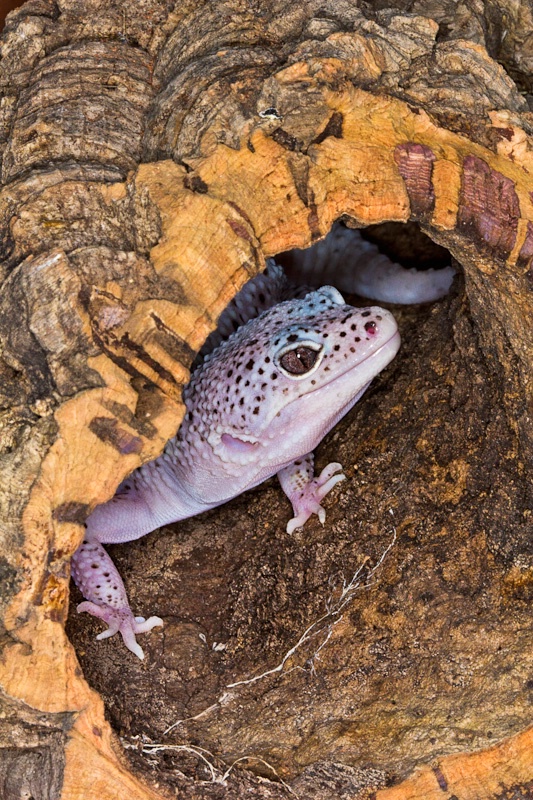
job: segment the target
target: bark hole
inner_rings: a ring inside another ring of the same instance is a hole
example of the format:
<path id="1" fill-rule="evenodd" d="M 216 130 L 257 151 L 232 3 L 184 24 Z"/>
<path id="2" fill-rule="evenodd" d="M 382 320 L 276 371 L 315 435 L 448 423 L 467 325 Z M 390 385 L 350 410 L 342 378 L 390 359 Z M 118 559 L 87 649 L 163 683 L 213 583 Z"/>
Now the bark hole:
<path id="1" fill-rule="evenodd" d="M 448 249 L 433 241 L 429 236 L 422 231 L 419 224 L 413 221 L 404 223 L 396 222 L 384 222 L 359 229 L 359 233 L 363 239 L 376 245 L 380 252 L 407 269 L 425 270 L 430 269 L 438 270 L 451 265 L 452 257 Z M 276 258 L 286 269 L 290 270 L 294 264 L 293 250 L 279 254 Z M 349 226 L 349 218 L 345 221 Z"/>
<path id="2" fill-rule="evenodd" d="M 424 412 L 445 402 L 447 373 L 440 366 L 452 350 L 452 322 L 461 307 L 455 290 L 439 303 L 394 308 L 404 340 L 400 357 L 375 381 L 365 397 L 326 439 L 318 453 L 319 468 L 337 458 L 349 469 L 345 487 L 328 501 L 328 518 L 324 528 L 315 523 L 290 538 L 283 531 L 290 509 L 274 479 L 227 504 L 225 507 L 168 527 L 127 545 L 109 548 L 125 581 L 135 612 L 163 615 L 166 627 L 142 638 L 147 658 L 141 667 L 118 639 L 103 643 L 93 640 L 100 627 L 97 620 L 71 615 L 66 629 L 77 649 L 86 676 L 104 697 L 113 726 L 131 741 L 141 735 L 163 743 L 187 740 L 191 736 L 222 759 L 240 758 L 253 745 L 247 740 L 246 725 L 260 725 L 259 744 L 254 742 L 252 753 L 294 776 L 306 766 L 327 756 L 325 742 L 331 734 L 340 754 L 345 736 L 337 722 L 326 722 L 323 708 L 327 691 L 315 683 L 328 675 L 332 678 L 342 646 L 331 643 L 345 614 L 335 613 L 346 586 L 349 589 L 346 622 L 355 635 L 357 654 L 344 669 L 353 671 L 352 688 L 335 699 L 340 716 L 346 701 L 355 717 L 347 726 L 355 737 L 353 754 L 338 756 L 345 765 L 358 766 L 361 746 L 367 763 L 377 769 L 384 767 L 387 756 L 375 756 L 391 735 L 366 726 L 356 735 L 360 713 L 348 697 L 366 685 L 366 715 L 370 718 L 377 702 L 385 719 L 401 701 L 393 697 L 386 709 L 379 697 L 381 639 L 386 638 L 384 675 L 406 668 L 408 685 L 401 688 L 398 675 L 398 695 L 409 696 L 409 706 L 420 696 L 413 687 L 424 659 L 431 650 L 436 669 L 443 669 L 442 679 L 467 716 L 468 703 L 445 667 L 435 665 L 448 656 L 427 642 L 420 656 L 415 641 L 424 619 L 437 616 L 440 603 L 458 593 L 466 609 L 472 603 L 467 584 L 455 585 L 459 578 L 454 570 L 451 590 L 444 580 L 435 592 L 433 571 L 435 563 L 448 558 L 444 531 L 447 508 L 455 505 L 454 482 L 462 479 L 453 464 L 453 448 L 447 453 L 439 435 L 423 446 L 425 466 L 412 459 L 425 432 Z M 382 252 L 409 268 L 449 267 L 451 257 L 448 250 L 435 244 L 415 224 L 384 223 L 363 230 L 365 240 L 378 244 Z M 283 747 L 270 735 L 276 717 L 271 689 L 280 701 L 294 690 L 302 700 L 306 726 L 325 724 L 329 732 L 320 745 L 296 732 L 294 710 L 282 709 Z M 401 616 L 402 594 L 415 582 L 420 614 L 408 633 L 393 635 L 388 620 L 392 605 Z M 172 756 L 157 766 L 172 784 L 172 771 L 179 769 L 200 780 L 203 773 L 189 752 Z M 401 710 L 405 756 L 410 767 L 418 760 L 409 747 L 412 708 Z M 420 759 L 444 752 L 451 746 L 445 725 Z M 245 699 L 251 710 L 233 714 L 223 709 L 224 692 Z M 406 542 L 424 547 L 405 579 Z M 441 461 L 436 485 L 428 485 L 427 471 Z M 276 258 L 291 271 L 294 253 L 288 252 Z M 310 680 L 317 700 L 304 712 Z M 286 653 L 314 626 L 285 664 Z M 178 721 L 200 715 L 200 719 L 181 723 L 168 734 L 164 732 Z M 434 724 L 428 701 L 426 726 Z M 423 578 L 416 575 L 416 563 L 423 563 Z M 252 762 L 247 766 L 261 773 L 261 766 Z M 215 707 L 204 719 L 202 711 Z"/>
<path id="3" fill-rule="evenodd" d="M 457 272 L 458 267 L 448 250 L 435 242 L 421 230 L 417 222 L 397 223 L 389 221 L 356 230 L 348 217 L 334 224 L 326 237 L 306 250 L 292 250 L 280 254 L 275 258 L 283 267 L 290 281 L 296 285 L 308 285 L 315 288 L 325 284 L 332 284 L 350 298 L 352 304 L 361 305 L 360 300 L 406 305 L 416 305 L 441 299 L 451 290 L 452 268 Z"/>

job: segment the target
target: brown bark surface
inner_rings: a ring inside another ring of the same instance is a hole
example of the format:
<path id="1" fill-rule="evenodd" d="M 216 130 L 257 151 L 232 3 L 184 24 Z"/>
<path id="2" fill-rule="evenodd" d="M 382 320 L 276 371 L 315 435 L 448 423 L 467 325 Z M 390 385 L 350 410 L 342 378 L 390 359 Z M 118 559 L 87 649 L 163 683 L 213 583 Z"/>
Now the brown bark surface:
<path id="1" fill-rule="evenodd" d="M 533 521 L 531 517 L 533 284 L 532 13 L 528 2 L 301 2 L 119 2 L 31 0 L 9 17 L 2 39 L 1 89 L 0 300 L 2 598 L 0 795 L 10 798 L 288 797 L 405 799 L 530 797 L 533 791 L 532 668 Z M 272 255 L 313 244 L 340 218 L 369 232 L 405 262 L 436 257 L 420 230 L 454 257 L 460 273 L 449 297 L 435 307 L 398 311 L 404 344 L 399 357 L 319 449 L 319 464 L 339 459 L 349 478 L 329 500 L 326 527 L 313 523 L 291 538 L 284 533 L 288 507 L 273 481 L 213 512 L 113 550 L 134 607 L 163 616 L 166 625 L 143 638 L 147 661 L 140 663 L 116 640 L 96 643 L 97 621 L 69 614 L 69 559 L 81 540 L 84 519 L 136 466 L 156 456 L 179 425 L 189 365 L 229 299 Z"/>

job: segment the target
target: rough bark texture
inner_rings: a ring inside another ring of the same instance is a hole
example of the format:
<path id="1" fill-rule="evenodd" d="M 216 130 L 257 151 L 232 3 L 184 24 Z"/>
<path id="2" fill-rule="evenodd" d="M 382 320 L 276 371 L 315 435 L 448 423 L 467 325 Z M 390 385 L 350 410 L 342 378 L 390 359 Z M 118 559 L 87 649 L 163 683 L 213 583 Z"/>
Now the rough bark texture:
<path id="1" fill-rule="evenodd" d="M 533 282 L 532 14 L 527 2 L 390 2 L 223 0 L 209 2 L 31 0 L 9 17 L 2 41 L 0 270 L 2 615 L 0 795 L 10 798 L 194 798 L 287 798 L 289 789 L 304 798 L 523 798 L 533 796 L 532 664 L 533 526 L 531 517 Z M 288 510 L 273 482 L 219 510 L 113 550 L 134 605 L 164 617 L 165 627 L 143 638 L 147 661 L 137 662 L 116 640 L 95 644 L 96 621 L 69 615 L 69 559 L 81 539 L 83 519 L 139 464 L 157 455 L 179 424 L 189 365 L 229 298 L 275 254 L 311 245 L 341 216 L 405 260 L 426 261 L 429 253 L 412 226 L 454 255 L 461 273 L 450 297 L 436 307 L 401 312 L 403 347 L 398 359 L 320 449 L 319 460 L 342 460 L 350 479 L 329 502 L 327 526 L 311 524 L 292 538 L 282 533 Z"/>

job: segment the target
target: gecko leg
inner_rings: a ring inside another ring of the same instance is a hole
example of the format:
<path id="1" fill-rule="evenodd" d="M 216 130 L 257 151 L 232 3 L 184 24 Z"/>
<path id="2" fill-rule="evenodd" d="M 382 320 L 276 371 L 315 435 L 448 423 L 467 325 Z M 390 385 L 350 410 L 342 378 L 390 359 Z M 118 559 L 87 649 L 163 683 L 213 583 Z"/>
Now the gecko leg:
<path id="1" fill-rule="evenodd" d="M 101 640 L 120 632 L 126 647 L 141 659 L 145 658 L 143 651 L 135 639 L 136 635 L 150 630 L 156 626 L 163 625 L 163 621 L 155 616 L 146 620 L 142 617 L 134 617 L 130 607 L 123 582 L 115 566 L 107 552 L 99 542 L 94 540 L 85 540 L 72 557 L 72 574 L 76 584 L 88 599 L 77 606 L 77 612 L 87 612 L 105 621 L 109 627 L 95 638 Z"/>
<path id="2" fill-rule="evenodd" d="M 342 472 L 342 464 L 335 462 L 328 464 L 322 471 L 318 477 L 314 478 L 314 459 L 313 454 L 309 453 L 281 470 L 277 474 L 283 490 L 291 502 L 293 507 L 294 516 L 287 524 L 286 530 L 290 535 L 297 527 L 302 527 L 312 514 L 317 514 L 320 522 L 324 524 L 326 516 L 325 510 L 320 503 L 337 482 L 345 480 L 345 476 Z"/>

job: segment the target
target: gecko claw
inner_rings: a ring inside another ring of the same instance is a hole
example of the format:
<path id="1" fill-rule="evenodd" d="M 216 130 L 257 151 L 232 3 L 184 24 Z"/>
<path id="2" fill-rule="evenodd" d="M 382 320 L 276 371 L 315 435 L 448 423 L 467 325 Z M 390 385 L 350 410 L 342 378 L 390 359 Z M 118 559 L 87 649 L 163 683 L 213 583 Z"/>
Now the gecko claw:
<path id="1" fill-rule="evenodd" d="M 150 630 L 154 627 L 163 625 L 161 618 L 154 616 L 147 619 L 143 617 L 133 617 L 132 613 L 129 608 L 115 610 L 108 606 L 101 606 L 89 601 L 84 601 L 77 606 L 77 613 L 86 612 L 102 620 L 108 624 L 108 629 L 98 634 L 95 639 L 100 640 L 108 638 L 119 632 L 127 648 L 140 659 L 144 660 L 144 652 L 136 640 L 136 635 Z"/>
<path id="2" fill-rule="evenodd" d="M 333 462 L 324 468 L 318 477 L 308 482 L 300 492 L 290 498 L 293 505 L 294 517 L 287 524 L 286 530 L 290 535 L 296 529 L 303 526 L 308 519 L 315 513 L 318 517 L 319 522 L 324 525 L 327 513 L 320 503 L 333 487 L 337 483 L 346 479 L 345 474 L 338 472 L 343 469 L 341 463 Z"/>

